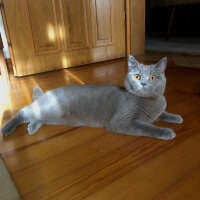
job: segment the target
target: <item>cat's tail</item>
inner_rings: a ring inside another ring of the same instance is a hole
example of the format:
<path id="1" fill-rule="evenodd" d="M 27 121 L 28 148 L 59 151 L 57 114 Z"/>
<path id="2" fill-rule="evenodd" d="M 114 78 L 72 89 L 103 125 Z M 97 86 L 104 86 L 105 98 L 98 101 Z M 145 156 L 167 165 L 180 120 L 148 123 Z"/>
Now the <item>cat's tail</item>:
<path id="1" fill-rule="evenodd" d="M 1 130 L 1 133 L 6 136 L 10 135 L 18 126 L 26 121 L 24 118 L 23 109 L 21 110 L 12 118 L 5 124 Z"/>

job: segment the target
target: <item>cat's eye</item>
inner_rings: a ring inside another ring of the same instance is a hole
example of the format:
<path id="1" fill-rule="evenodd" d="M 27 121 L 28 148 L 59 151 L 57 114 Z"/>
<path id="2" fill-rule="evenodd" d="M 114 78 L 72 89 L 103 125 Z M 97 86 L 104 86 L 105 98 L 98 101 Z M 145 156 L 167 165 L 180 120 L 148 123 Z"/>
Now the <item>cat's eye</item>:
<path id="1" fill-rule="evenodd" d="M 139 74 L 135 74 L 134 77 L 136 80 L 140 80 L 140 78 L 141 78 Z"/>
<path id="2" fill-rule="evenodd" d="M 153 75 L 151 75 L 149 78 L 150 81 L 153 81 L 157 78 Z"/>

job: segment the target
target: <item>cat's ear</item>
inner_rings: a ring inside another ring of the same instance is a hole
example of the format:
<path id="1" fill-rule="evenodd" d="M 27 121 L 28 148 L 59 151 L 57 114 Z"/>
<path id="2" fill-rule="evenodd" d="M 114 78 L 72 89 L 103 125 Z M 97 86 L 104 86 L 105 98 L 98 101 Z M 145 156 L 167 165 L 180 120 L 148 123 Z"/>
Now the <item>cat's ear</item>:
<path id="1" fill-rule="evenodd" d="M 156 64 L 156 66 L 157 70 L 162 73 L 165 71 L 167 64 L 167 58 L 166 57 L 162 59 Z"/>
<path id="2" fill-rule="evenodd" d="M 138 63 L 135 58 L 131 55 L 129 55 L 128 62 L 128 67 L 129 71 L 133 70 L 137 65 Z"/>

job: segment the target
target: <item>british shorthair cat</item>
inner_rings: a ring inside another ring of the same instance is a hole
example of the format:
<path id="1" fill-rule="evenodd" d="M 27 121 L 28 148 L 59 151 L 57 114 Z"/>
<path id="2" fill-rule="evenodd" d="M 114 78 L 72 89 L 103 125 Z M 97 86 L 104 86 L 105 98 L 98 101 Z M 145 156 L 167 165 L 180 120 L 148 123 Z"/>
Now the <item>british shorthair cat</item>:
<path id="1" fill-rule="evenodd" d="M 23 108 L 3 127 L 1 131 L 3 135 L 10 135 L 21 123 L 28 123 L 28 134 L 34 134 L 44 124 L 57 124 L 73 126 L 83 126 L 100 127 L 112 132 L 123 134 L 139 136 L 145 136 L 167 140 L 174 138 L 175 134 L 172 129 L 160 127 L 151 124 L 153 121 L 158 120 L 173 123 L 182 123 L 182 119 L 180 115 L 173 114 L 165 112 L 166 106 L 166 102 L 164 94 L 166 84 L 165 71 L 167 61 L 165 57 L 156 64 L 148 65 L 144 65 L 136 61 L 133 56 L 129 56 L 128 65 L 128 72 L 125 81 L 125 88 L 116 86 L 89 85 L 69 85 L 48 91 L 45 94 L 39 87 L 35 87 L 33 91 L 33 103 Z"/>

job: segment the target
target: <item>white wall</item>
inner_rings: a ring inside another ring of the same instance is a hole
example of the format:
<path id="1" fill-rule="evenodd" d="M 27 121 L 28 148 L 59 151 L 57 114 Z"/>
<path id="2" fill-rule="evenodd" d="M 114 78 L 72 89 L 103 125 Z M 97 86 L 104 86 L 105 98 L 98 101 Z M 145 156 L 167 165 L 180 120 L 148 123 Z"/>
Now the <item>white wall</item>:
<path id="1" fill-rule="evenodd" d="M 5 58 L 10 58 L 9 47 L 8 49 L 8 44 L 6 36 L 4 27 L 1 13 L 0 11 L 0 31 L 3 42 L 4 48 L 3 50 Z"/>

